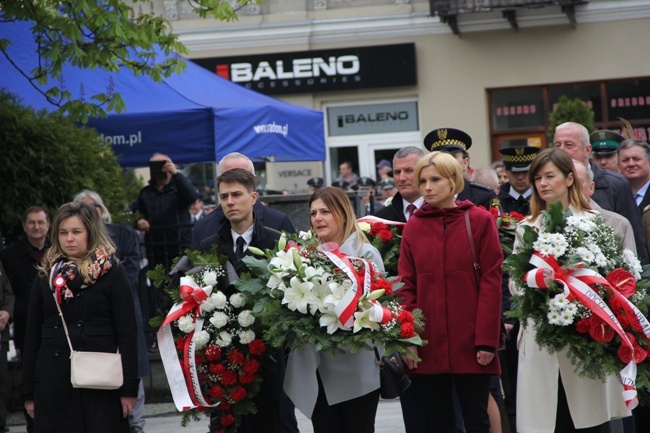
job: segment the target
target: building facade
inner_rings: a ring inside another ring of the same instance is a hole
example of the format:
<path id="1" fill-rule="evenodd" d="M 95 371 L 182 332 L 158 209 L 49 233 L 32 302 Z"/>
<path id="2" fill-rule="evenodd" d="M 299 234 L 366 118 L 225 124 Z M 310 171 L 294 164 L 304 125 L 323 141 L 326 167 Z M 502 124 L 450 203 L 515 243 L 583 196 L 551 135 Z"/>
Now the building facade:
<path id="1" fill-rule="evenodd" d="M 391 159 L 395 150 L 406 145 L 422 146 L 422 138 L 433 128 L 453 127 L 465 130 L 472 136 L 471 163 L 473 167 L 486 166 L 497 159 L 501 141 L 524 138 L 544 148 L 548 143 L 548 115 L 561 95 L 585 100 L 594 109 L 597 128 L 620 129 L 619 116 L 630 121 L 641 139 L 650 135 L 650 64 L 644 41 L 650 40 L 650 2 L 643 0 L 600 1 L 566 0 L 455 0 L 448 1 L 394 0 L 267 0 L 265 4 L 246 7 L 239 11 L 239 21 L 232 23 L 200 20 L 186 1 L 161 0 L 153 3 L 171 20 L 174 30 L 189 49 L 189 58 L 216 73 L 255 90 L 325 113 L 325 133 L 328 150 L 324 173 L 328 183 L 337 175 L 339 162 L 350 159 L 359 175 L 376 177 L 375 164 L 382 159 Z"/>

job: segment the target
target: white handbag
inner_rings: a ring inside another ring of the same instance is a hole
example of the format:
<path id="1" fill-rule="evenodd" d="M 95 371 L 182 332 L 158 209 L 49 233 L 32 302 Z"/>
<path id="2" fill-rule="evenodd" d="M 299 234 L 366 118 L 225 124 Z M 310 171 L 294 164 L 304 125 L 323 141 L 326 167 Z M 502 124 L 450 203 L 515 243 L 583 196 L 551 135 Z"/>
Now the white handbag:
<path id="1" fill-rule="evenodd" d="M 59 305 L 55 298 L 55 303 L 59 312 L 70 348 L 71 354 L 71 383 L 74 388 L 81 388 L 107 390 L 112 390 L 119 389 L 123 383 L 123 377 L 122 360 L 118 349 L 118 353 L 75 351 L 73 348 L 69 336 L 67 326 Z"/>

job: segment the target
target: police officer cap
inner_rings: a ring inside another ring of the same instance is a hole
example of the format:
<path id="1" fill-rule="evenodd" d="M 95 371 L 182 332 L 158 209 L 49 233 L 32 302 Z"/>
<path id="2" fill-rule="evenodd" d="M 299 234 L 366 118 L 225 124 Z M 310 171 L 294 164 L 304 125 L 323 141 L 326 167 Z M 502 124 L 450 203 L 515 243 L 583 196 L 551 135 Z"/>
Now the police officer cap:
<path id="1" fill-rule="evenodd" d="M 513 140 L 503 141 L 499 150 L 499 151 L 502 156 L 502 160 L 508 171 L 515 172 L 522 172 L 529 171 L 531 162 L 532 162 L 541 150 L 539 147 L 529 145 L 527 139 L 521 139 L 519 140 Z"/>
<path id="2" fill-rule="evenodd" d="M 382 169 L 380 168 L 388 167 L 392 169 L 392 165 L 391 162 L 385 159 L 383 159 L 376 165 L 377 169 Z"/>
<path id="3" fill-rule="evenodd" d="M 384 191 L 385 190 L 396 188 L 396 184 L 395 183 L 393 180 L 385 180 L 381 182 L 381 187 Z"/>
<path id="4" fill-rule="evenodd" d="M 357 186 L 361 188 L 374 188 L 376 184 L 376 183 L 372 178 L 368 177 L 361 177 L 357 182 Z"/>
<path id="5" fill-rule="evenodd" d="M 307 182 L 308 185 L 313 188 L 319 188 L 323 186 L 324 184 L 324 179 L 321 177 L 312 177 L 314 178 L 310 178 Z"/>
<path id="6" fill-rule="evenodd" d="M 346 181 L 334 181 L 331 185 L 331 186 L 336 187 L 343 188 L 341 189 L 346 189 L 349 187 L 350 183 Z"/>
<path id="7" fill-rule="evenodd" d="M 591 133 L 589 137 L 593 152 L 600 155 L 614 154 L 617 151 L 621 142 L 625 140 L 625 137 L 618 133 L 610 130 L 598 130 Z"/>
<path id="8" fill-rule="evenodd" d="M 440 128 L 434 130 L 427 134 L 424 140 L 424 147 L 432 151 L 444 151 L 449 153 L 459 151 L 466 151 L 471 147 L 472 141 L 471 137 L 465 132 L 461 130 L 452 128 Z"/>

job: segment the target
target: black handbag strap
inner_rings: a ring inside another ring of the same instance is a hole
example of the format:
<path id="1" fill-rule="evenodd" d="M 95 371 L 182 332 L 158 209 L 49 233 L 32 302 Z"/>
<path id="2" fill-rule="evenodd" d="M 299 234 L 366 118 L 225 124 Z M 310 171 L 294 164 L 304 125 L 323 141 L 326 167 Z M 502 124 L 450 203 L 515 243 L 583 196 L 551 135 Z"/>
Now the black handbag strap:
<path id="1" fill-rule="evenodd" d="M 465 215 L 466 231 L 468 236 L 473 260 L 473 267 L 477 286 L 477 290 L 480 286 L 480 265 L 477 260 L 476 250 L 475 249 L 473 236 L 470 222 L 469 211 L 465 211 Z"/>
<path id="2" fill-rule="evenodd" d="M 380 365 L 382 364 L 381 357 L 380 359 L 379 353 L 376 347 L 373 347 L 377 363 Z"/>

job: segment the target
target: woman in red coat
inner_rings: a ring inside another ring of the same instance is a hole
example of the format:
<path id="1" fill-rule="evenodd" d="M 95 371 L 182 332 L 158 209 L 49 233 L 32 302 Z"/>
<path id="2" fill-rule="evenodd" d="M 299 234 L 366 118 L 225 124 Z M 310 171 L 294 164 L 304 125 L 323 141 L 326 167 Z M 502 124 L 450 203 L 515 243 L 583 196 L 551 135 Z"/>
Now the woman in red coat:
<path id="1" fill-rule="evenodd" d="M 495 353 L 499 341 L 501 310 L 502 253 L 495 220 L 492 215 L 468 201 L 456 202 L 455 195 L 463 189 L 464 183 L 461 167 L 451 155 L 433 151 L 419 160 L 415 168 L 415 176 L 425 203 L 404 228 L 398 269 L 404 283 L 398 294 L 407 309 L 421 308 L 426 319 L 423 337 L 429 344 L 416 350 L 422 361 L 417 362 L 409 358 L 404 359 L 412 374 L 422 375 L 424 395 L 436 432 L 455 432 L 452 388 L 456 389 L 462 410 L 466 433 L 488 433 L 490 425 L 487 410 L 490 376 L 500 374 L 500 366 Z M 478 285 L 465 214 L 468 214 L 480 276 Z"/>

